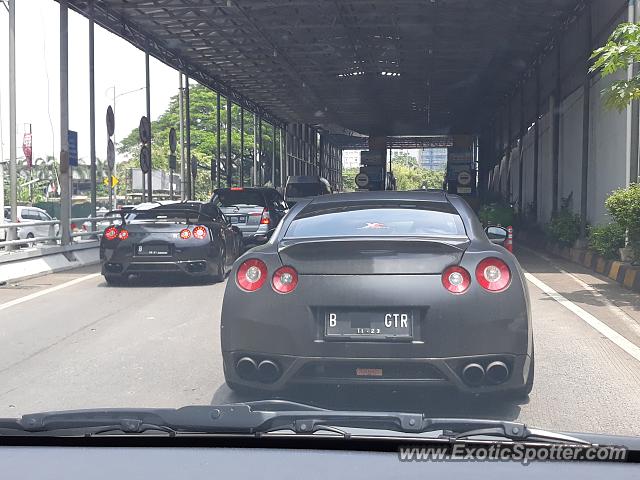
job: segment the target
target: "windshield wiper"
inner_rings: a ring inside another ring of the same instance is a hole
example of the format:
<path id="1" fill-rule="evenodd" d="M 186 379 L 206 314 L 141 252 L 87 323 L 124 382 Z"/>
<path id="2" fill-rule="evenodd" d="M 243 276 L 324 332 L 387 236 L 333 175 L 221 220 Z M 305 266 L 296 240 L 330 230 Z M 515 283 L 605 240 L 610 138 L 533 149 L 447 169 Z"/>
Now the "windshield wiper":
<path id="1" fill-rule="evenodd" d="M 522 423 L 487 419 L 432 418 L 415 413 L 354 411 L 335 411 L 284 400 L 266 400 L 262 401 L 212 406 L 189 406 L 176 409 L 103 409 L 37 413 L 25 415 L 18 419 L 0 419 L 0 435 L 25 434 L 71 434 L 94 435 L 111 431 L 137 434 L 153 430 L 160 431 L 173 435 L 184 433 L 193 434 L 249 434 L 257 436 L 279 431 L 291 431 L 298 434 L 312 434 L 319 431 L 330 431 L 347 437 L 351 434 L 340 428 L 349 428 L 417 434 L 442 431 L 439 438 L 454 442 L 479 436 L 503 439 L 510 441 L 546 442 L 589 446 L 594 444 L 574 437 L 531 428 Z"/>

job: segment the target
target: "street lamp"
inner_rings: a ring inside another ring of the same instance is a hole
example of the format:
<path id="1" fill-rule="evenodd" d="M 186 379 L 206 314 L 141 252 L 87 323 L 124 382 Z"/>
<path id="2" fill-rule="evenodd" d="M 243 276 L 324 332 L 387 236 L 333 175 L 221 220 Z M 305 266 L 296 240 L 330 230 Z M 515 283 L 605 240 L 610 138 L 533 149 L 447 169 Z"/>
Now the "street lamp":
<path id="1" fill-rule="evenodd" d="M 116 95 L 116 86 L 115 85 L 108 87 L 105 91 L 105 96 L 107 96 L 107 92 L 112 89 L 112 107 L 115 117 L 116 109 L 116 99 L 126 95 L 147 89 L 145 86 L 124 92 Z M 117 144 L 115 132 L 115 127 L 114 130 L 114 143 Z"/>

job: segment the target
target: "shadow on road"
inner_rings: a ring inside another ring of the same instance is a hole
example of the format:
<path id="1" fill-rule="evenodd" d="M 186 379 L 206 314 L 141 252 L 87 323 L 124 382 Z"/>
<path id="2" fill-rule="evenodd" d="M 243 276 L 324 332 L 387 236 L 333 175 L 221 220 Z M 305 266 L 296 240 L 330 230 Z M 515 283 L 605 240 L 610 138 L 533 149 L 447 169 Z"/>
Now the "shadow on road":
<path id="1" fill-rule="evenodd" d="M 184 286 L 199 286 L 216 285 L 217 283 L 205 278 L 199 277 L 192 277 L 182 274 L 172 274 L 170 275 L 155 276 L 153 275 L 132 275 L 126 283 L 122 285 L 109 285 L 105 282 L 98 285 L 99 287 L 110 288 L 148 288 L 152 287 L 159 288 L 177 287 Z"/>
<path id="2" fill-rule="evenodd" d="M 333 410 L 398 411 L 423 413 L 431 417 L 466 417 L 511 420 L 518 418 L 520 411 L 520 405 L 512 400 L 500 399 L 496 397 L 474 397 L 463 395 L 451 390 L 436 390 L 430 391 L 407 387 L 395 389 L 376 387 L 333 387 L 307 386 L 289 389 L 282 392 L 257 392 L 249 394 L 242 394 L 232 391 L 226 384 L 222 384 L 213 395 L 211 405 L 216 405 L 256 400 L 283 399 L 312 405 Z"/>

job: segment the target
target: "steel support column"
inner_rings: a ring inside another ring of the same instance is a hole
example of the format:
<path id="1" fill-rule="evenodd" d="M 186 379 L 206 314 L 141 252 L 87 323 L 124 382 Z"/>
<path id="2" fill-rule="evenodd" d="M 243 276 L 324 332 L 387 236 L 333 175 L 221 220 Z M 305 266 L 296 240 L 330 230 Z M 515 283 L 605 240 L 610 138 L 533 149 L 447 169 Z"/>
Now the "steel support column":
<path id="1" fill-rule="evenodd" d="M 192 193 L 194 189 L 192 184 L 194 184 L 191 171 L 191 130 L 190 107 L 190 94 L 189 77 L 185 75 L 185 91 L 184 89 L 185 97 L 185 114 L 186 146 L 185 169 L 186 183 L 185 181 L 186 189 L 186 199 L 189 200 L 193 199 Z"/>
<path id="2" fill-rule="evenodd" d="M 95 116 L 95 93 L 94 48 L 94 0 L 89 1 L 89 89 L 90 141 L 90 169 L 91 191 L 91 216 L 96 219 L 97 197 L 96 160 Z M 92 230 L 95 230 L 95 223 L 92 223 Z"/>
<path id="3" fill-rule="evenodd" d="M 253 163 L 252 186 L 259 186 L 258 177 L 258 157 L 259 153 L 258 146 L 258 134 L 259 114 L 255 113 L 253 117 L 254 120 L 253 125 L 253 160 L 252 165 Z"/>
<path id="4" fill-rule="evenodd" d="M 537 221 L 538 215 L 538 180 L 539 158 L 539 136 L 540 132 L 539 128 L 540 118 L 540 64 L 537 62 L 535 72 L 536 77 L 535 82 L 535 112 L 534 135 L 533 167 L 533 206 L 534 220 Z"/>
<path id="5" fill-rule="evenodd" d="M 218 170 L 219 160 L 218 152 L 217 150 L 214 152 L 210 152 L 212 153 L 210 163 L 210 183 L 211 193 L 216 187 L 216 183 L 218 174 Z M 219 112 L 217 109 L 218 102 L 216 100 L 216 124 L 218 117 Z"/>
<path id="6" fill-rule="evenodd" d="M 180 161 L 181 183 L 181 193 L 180 197 L 182 201 L 186 199 L 186 174 L 185 153 L 184 120 L 184 99 L 183 78 L 183 74 L 179 71 L 179 111 L 180 123 L 179 127 L 180 143 Z"/>
<path id="7" fill-rule="evenodd" d="M 244 107 L 240 104 L 240 144 L 239 167 L 239 174 L 240 186 L 244 188 L 244 126 Z"/>
<path id="8" fill-rule="evenodd" d="M 226 119 L 226 161 L 227 177 L 226 184 L 227 182 L 227 187 L 231 187 L 232 183 L 232 163 L 231 159 L 232 145 L 232 113 L 231 111 L 232 107 L 232 103 L 228 96 L 227 98 Z"/>
<path id="9" fill-rule="evenodd" d="M 581 218 L 580 227 L 580 237 L 584 239 L 587 234 L 588 178 L 589 149 L 590 137 L 590 104 L 591 76 L 589 70 L 589 62 L 592 44 L 591 40 L 592 34 L 592 17 L 591 4 L 587 3 L 585 7 L 586 11 L 585 13 L 587 22 L 585 44 L 585 58 L 583 92 L 582 141 L 581 172 L 581 183 L 580 214 Z M 636 124 L 636 134 L 638 128 Z"/>
<path id="10" fill-rule="evenodd" d="M 146 114 L 150 126 L 151 124 L 151 113 L 150 84 L 150 57 L 148 51 L 148 47 L 145 50 L 145 75 L 146 97 Z M 152 155 L 150 155 L 150 160 L 149 171 L 147 174 L 148 200 L 150 203 L 153 199 L 152 172 L 153 170 Z M 152 142 L 150 138 L 149 143 L 149 148 L 151 151 L 151 144 Z M 150 137 L 152 137 L 152 130 L 150 127 Z"/>
<path id="11" fill-rule="evenodd" d="M 9 117 L 9 140 L 10 146 L 9 159 L 10 191 L 10 201 L 11 223 L 17 223 L 17 195 L 16 134 L 16 79 L 15 54 L 16 50 L 15 41 L 15 5 L 17 0 L 9 0 L 9 108 L 10 112 Z M 13 240 L 17 239 L 17 229 L 14 227 L 8 230 L 8 240 Z M 66 1 L 60 3 L 61 14 L 63 9 L 66 11 Z M 62 31 L 62 17 L 60 28 Z M 8 248 L 13 249 L 13 245 Z"/>
<path id="12" fill-rule="evenodd" d="M 68 5 L 67 0 L 60 0 L 60 95 L 60 203 L 60 232 L 62 245 L 67 245 L 71 243 L 70 228 L 71 202 L 71 175 L 69 163 L 69 145 L 68 141 L 69 119 L 68 78 Z"/>
<path id="13" fill-rule="evenodd" d="M 526 206 L 523 201 L 523 169 L 524 163 L 523 159 L 524 149 L 525 123 L 525 84 L 524 79 L 521 84 L 520 99 L 520 126 L 519 139 L 520 137 L 519 146 L 519 161 L 518 184 L 518 212 L 522 215 L 526 210 Z"/>
<path id="14" fill-rule="evenodd" d="M 507 137 L 505 158 L 506 158 L 505 164 L 507 168 L 507 174 L 506 197 L 507 201 L 512 201 L 511 180 L 511 162 L 512 140 L 512 107 L 511 102 L 512 98 L 508 96 L 507 101 Z"/>
<path id="15" fill-rule="evenodd" d="M 276 128 L 274 123 L 272 126 L 272 155 L 271 162 L 272 160 L 271 175 L 271 181 L 272 187 L 275 187 L 275 163 L 276 159 L 275 144 L 276 146 L 275 139 Z"/>
<path id="16" fill-rule="evenodd" d="M 264 183 L 263 171 L 264 169 L 264 159 L 263 154 L 264 150 L 263 148 L 262 121 L 262 117 L 259 117 L 258 122 L 258 152 L 259 160 L 258 169 L 259 167 L 258 177 L 259 181 L 257 185 L 261 187 Z"/>
<path id="17" fill-rule="evenodd" d="M 640 141 L 639 136 L 639 118 L 640 110 L 638 100 L 632 100 L 626 108 L 626 178 L 627 185 L 638 181 L 638 163 L 639 145 Z M 628 5 L 628 23 L 637 23 L 638 19 L 638 4 L 637 0 L 629 0 Z M 639 70 L 637 63 L 634 63 L 627 68 L 627 76 L 626 80 L 629 81 L 637 75 Z"/>
<path id="18" fill-rule="evenodd" d="M 217 187 L 221 189 L 221 170 L 220 168 L 222 160 L 221 157 L 221 116 L 220 118 L 221 106 L 220 94 L 221 93 L 217 92 L 216 99 L 216 141 L 217 163 Z"/>
<path id="19" fill-rule="evenodd" d="M 553 123 L 552 132 L 553 133 L 552 140 L 552 212 L 555 213 L 559 210 L 559 163 L 560 141 L 560 130 L 559 126 L 560 120 L 560 105 L 562 100 L 561 81 L 561 39 L 559 35 L 556 40 L 556 80 L 555 90 L 552 99 L 552 119 Z"/>

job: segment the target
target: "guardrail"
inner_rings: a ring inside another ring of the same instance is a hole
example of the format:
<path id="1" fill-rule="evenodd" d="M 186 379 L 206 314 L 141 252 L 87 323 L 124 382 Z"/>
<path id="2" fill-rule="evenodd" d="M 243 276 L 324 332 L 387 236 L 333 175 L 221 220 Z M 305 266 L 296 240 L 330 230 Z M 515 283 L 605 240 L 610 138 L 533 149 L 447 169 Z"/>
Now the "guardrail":
<path id="1" fill-rule="evenodd" d="M 61 241 L 61 236 L 59 233 L 60 220 L 55 219 L 48 221 L 28 221 L 12 223 L 10 222 L 0 223 L 0 231 L 5 230 L 4 241 L 0 241 L 0 249 L 11 246 L 28 245 L 39 243 L 45 243 L 51 245 L 59 244 Z M 103 232 L 104 228 L 96 228 L 96 225 L 104 222 L 109 219 L 119 219 L 121 216 L 110 216 L 108 217 L 85 217 L 71 218 L 70 223 L 72 242 L 77 238 L 89 237 L 93 236 L 98 238 Z M 19 235 L 19 229 L 27 227 L 36 227 L 39 226 L 48 226 L 48 236 L 35 236 L 21 239 L 7 240 L 10 228 L 16 228 L 16 235 Z M 91 229 L 87 230 L 73 229 L 71 226 L 81 224 L 82 228 L 86 228 L 86 223 L 91 223 Z"/>

